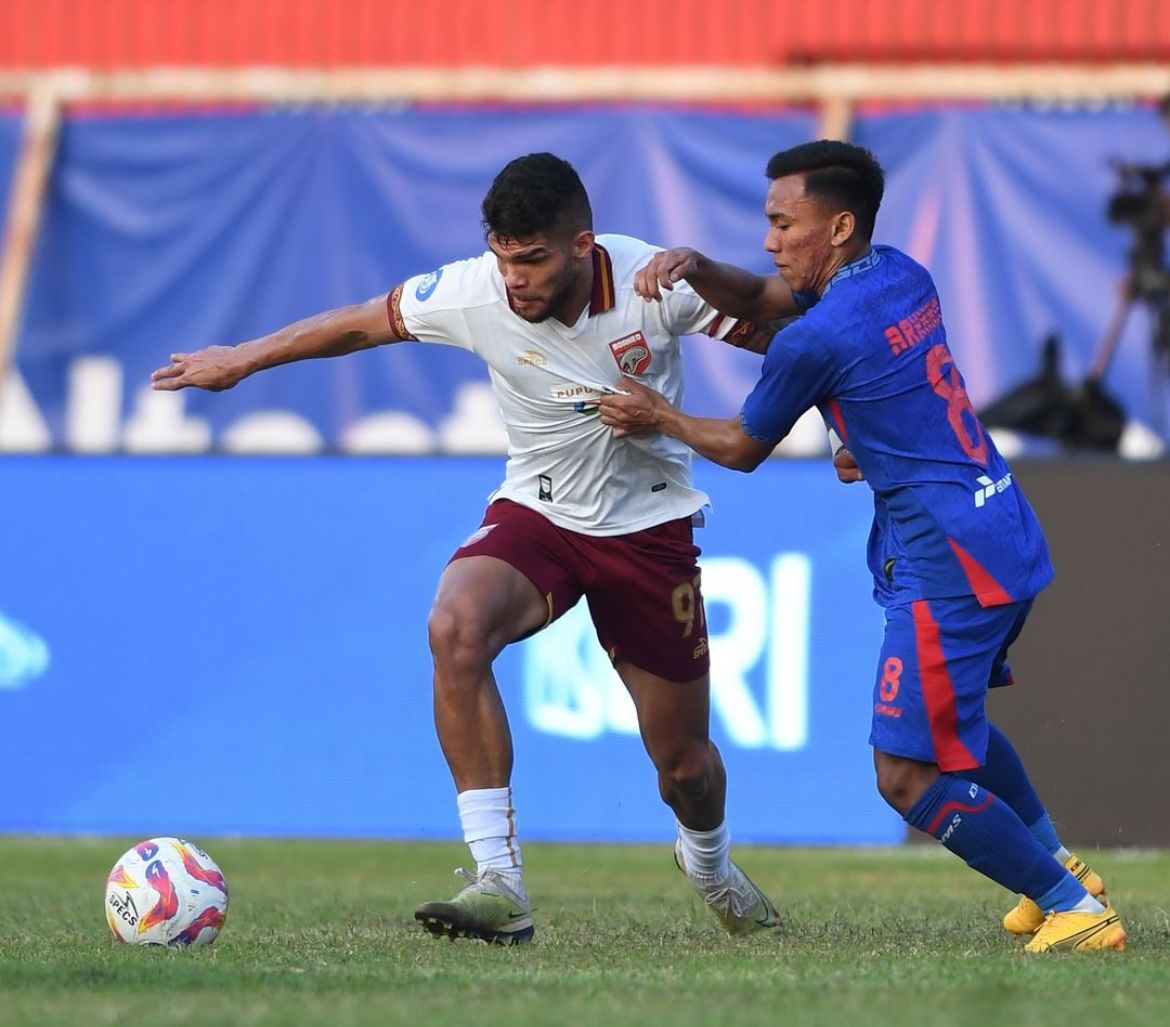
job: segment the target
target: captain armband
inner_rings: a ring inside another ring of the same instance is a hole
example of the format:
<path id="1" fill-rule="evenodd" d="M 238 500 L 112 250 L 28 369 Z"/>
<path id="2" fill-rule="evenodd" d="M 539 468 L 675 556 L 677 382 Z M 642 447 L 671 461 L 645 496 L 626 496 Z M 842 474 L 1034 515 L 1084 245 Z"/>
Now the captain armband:
<path id="1" fill-rule="evenodd" d="M 767 352 L 769 346 L 778 331 L 793 319 L 789 318 L 760 321 L 740 321 L 727 335 L 724 340 L 733 346 L 760 354 Z"/>

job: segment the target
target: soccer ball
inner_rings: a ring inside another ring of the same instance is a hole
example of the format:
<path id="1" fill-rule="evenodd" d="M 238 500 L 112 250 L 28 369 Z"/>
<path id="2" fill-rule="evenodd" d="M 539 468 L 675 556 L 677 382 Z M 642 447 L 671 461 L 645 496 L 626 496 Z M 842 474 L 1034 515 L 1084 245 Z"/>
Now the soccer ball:
<path id="1" fill-rule="evenodd" d="M 108 875 L 105 902 L 106 918 L 115 937 L 120 941 L 135 945 L 200 946 L 210 944 L 217 936 L 225 920 L 228 908 L 228 891 L 224 876 L 208 854 L 190 842 L 172 837 L 161 837 L 143 841 L 123 854 Z"/>

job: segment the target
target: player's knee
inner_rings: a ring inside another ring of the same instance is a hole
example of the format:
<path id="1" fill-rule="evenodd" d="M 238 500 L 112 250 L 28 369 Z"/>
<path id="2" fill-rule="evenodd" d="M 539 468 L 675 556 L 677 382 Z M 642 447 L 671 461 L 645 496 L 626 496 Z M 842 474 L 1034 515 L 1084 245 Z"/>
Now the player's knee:
<path id="1" fill-rule="evenodd" d="M 491 662 L 493 655 L 489 641 L 488 625 L 471 609 L 464 608 L 461 604 L 439 603 L 432 608 L 427 621 L 429 645 L 436 665 L 451 671 L 481 668 Z"/>
<path id="2" fill-rule="evenodd" d="M 905 813 L 912 804 L 907 804 L 907 792 L 904 782 L 892 774 L 884 774 L 879 772 L 877 778 L 877 790 L 886 803 L 900 813 Z"/>
<path id="3" fill-rule="evenodd" d="M 710 751 L 708 745 L 688 744 L 667 751 L 654 759 L 659 778 L 663 798 L 669 800 L 668 796 L 680 793 L 693 799 L 702 797 L 710 787 L 712 776 Z"/>
<path id="4" fill-rule="evenodd" d="M 904 815 L 912 809 L 934 778 L 938 776 L 937 768 L 911 760 L 887 757 L 878 762 L 876 767 L 878 791 L 884 800 L 895 810 Z"/>

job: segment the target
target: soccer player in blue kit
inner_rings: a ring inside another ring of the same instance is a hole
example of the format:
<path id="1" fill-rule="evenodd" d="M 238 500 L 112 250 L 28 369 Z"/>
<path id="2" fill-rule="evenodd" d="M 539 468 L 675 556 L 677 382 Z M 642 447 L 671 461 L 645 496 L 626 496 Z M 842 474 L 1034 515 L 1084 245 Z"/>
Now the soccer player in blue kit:
<path id="1" fill-rule="evenodd" d="M 768 348 L 760 378 L 737 416 L 728 420 L 688 416 L 631 377 L 622 393 L 601 398 L 601 417 L 618 435 L 660 431 L 721 465 L 750 472 L 764 460 L 806 410 L 817 406 L 841 444 L 833 461 L 842 480 L 867 480 L 876 508 L 867 551 L 876 601 L 885 609 L 885 635 L 875 675 L 871 737 L 879 792 L 909 824 L 933 836 L 973 868 L 1021 897 L 1004 919 L 1005 929 L 1028 938 L 1027 951 L 1124 948 L 1126 934 L 1097 874 L 1062 845 L 1011 741 L 986 718 L 987 688 L 1012 683 L 1006 652 L 1021 632 L 1032 603 L 1053 575 L 1042 527 L 976 415 L 948 346 L 936 289 L 928 272 L 899 250 L 869 241 L 885 184 L 882 169 L 869 151 L 847 143 L 817 140 L 775 154 L 767 165 L 766 242 L 779 274 L 762 278 L 683 248 L 659 253 L 639 274 L 636 287 L 650 301 L 683 279 L 710 303 L 731 315 L 759 319 L 800 315 L 776 335 Z"/>

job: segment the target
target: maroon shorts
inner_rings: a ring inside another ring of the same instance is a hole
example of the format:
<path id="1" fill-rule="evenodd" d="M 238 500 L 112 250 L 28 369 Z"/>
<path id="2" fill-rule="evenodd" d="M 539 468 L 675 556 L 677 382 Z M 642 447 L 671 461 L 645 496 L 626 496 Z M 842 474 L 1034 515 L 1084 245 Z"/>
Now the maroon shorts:
<path id="1" fill-rule="evenodd" d="M 487 555 L 503 560 L 524 574 L 547 599 L 550 623 L 568 610 L 584 595 L 600 642 L 614 664 L 627 661 L 641 669 L 671 681 L 688 683 L 709 673 L 707 628 L 700 586 L 699 549 L 693 542 L 690 517 L 628 534 L 608 537 L 588 536 L 559 527 L 539 513 L 504 498 L 489 505 L 481 526 L 450 558 Z"/>

